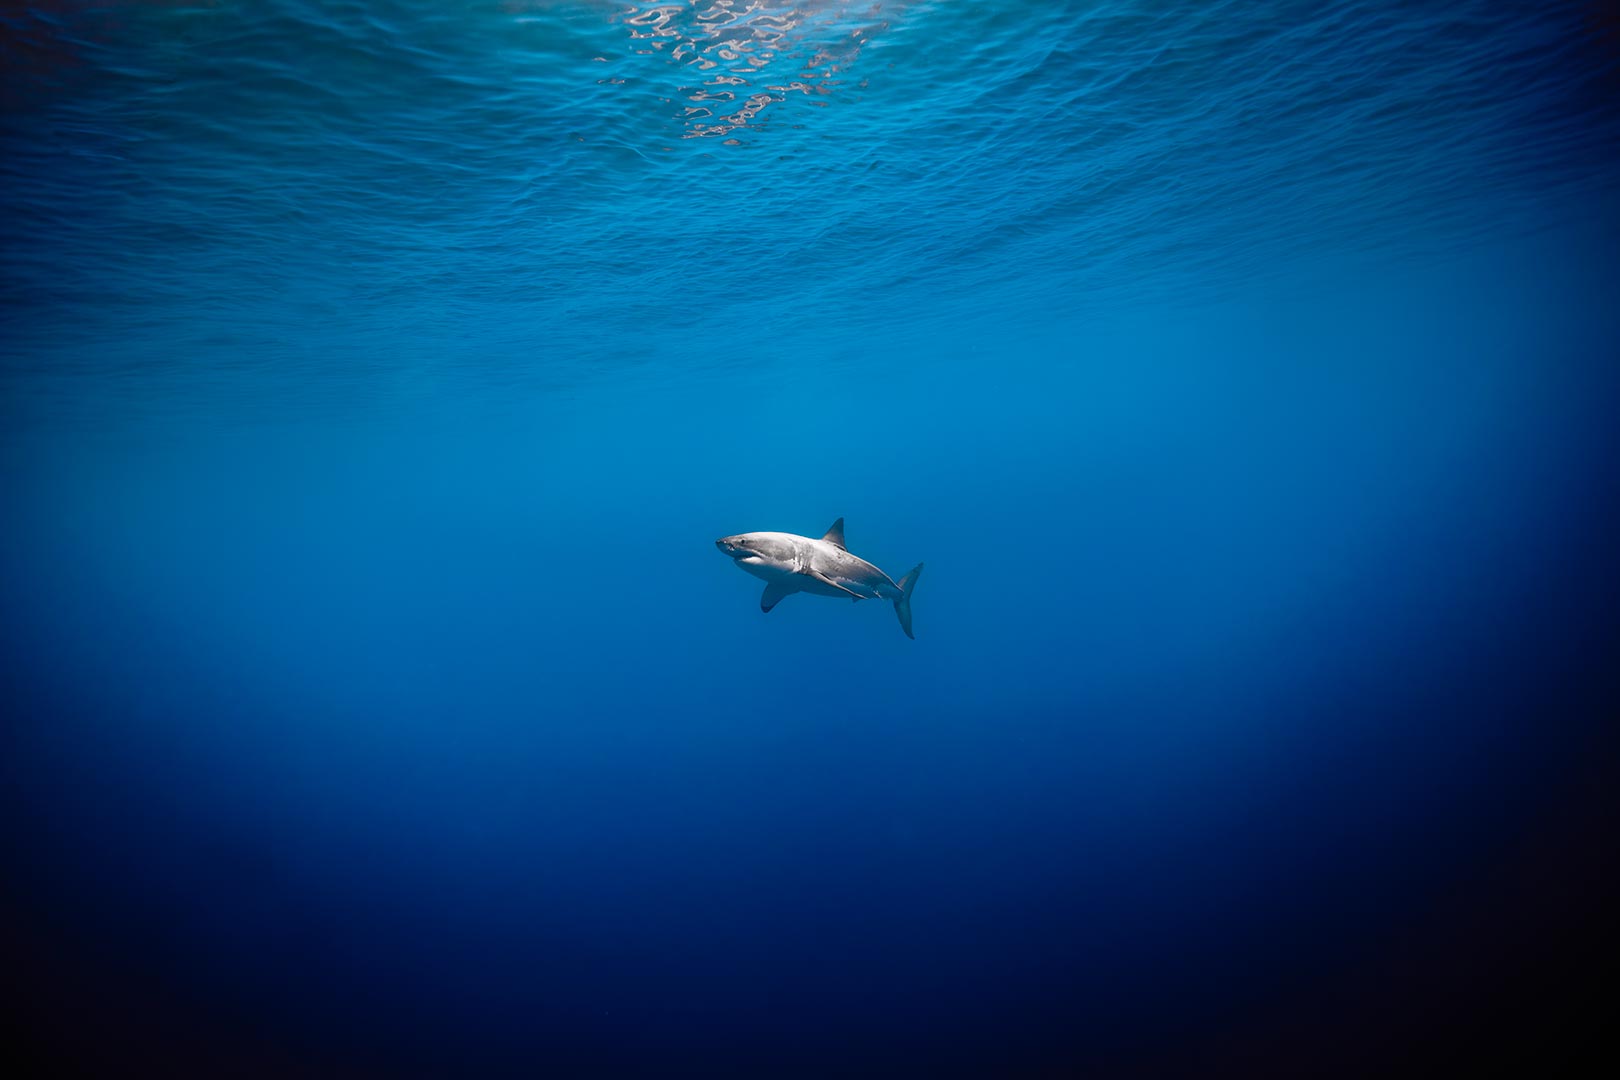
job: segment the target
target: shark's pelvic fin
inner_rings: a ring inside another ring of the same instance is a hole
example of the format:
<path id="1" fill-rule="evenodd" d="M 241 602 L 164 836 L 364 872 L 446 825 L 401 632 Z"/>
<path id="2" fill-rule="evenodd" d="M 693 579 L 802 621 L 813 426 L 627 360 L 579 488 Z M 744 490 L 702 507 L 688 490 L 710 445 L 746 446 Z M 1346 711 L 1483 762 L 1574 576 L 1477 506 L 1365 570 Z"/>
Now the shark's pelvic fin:
<path id="1" fill-rule="evenodd" d="M 839 517 L 822 537 L 823 541 L 830 543 L 843 550 L 847 550 L 844 535 L 844 517 Z"/>
<path id="2" fill-rule="evenodd" d="M 894 607 L 901 626 L 908 638 L 914 639 L 912 628 L 912 616 L 910 604 L 911 596 L 924 565 L 920 563 L 897 583 L 902 595 L 894 601 Z"/>
<path id="3" fill-rule="evenodd" d="M 800 590 L 776 582 L 769 582 L 765 587 L 761 598 L 760 605 L 762 612 L 768 612 L 786 596 Z"/>
<path id="4" fill-rule="evenodd" d="M 863 595 L 821 572 L 810 567 L 803 571 L 806 575 L 816 579 L 853 597 L 857 600 L 864 599 Z"/>

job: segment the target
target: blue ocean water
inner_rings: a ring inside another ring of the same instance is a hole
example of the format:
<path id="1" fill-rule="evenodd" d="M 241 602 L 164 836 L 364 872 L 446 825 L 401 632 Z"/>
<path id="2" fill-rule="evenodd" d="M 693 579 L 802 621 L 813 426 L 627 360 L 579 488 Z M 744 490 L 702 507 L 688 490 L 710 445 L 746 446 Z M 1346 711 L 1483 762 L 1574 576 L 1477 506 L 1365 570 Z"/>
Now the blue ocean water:
<path id="1" fill-rule="evenodd" d="M 1590 1018 L 1566 983 L 1611 907 L 1620 486 L 1620 20 L 1606 3 L 846 3 L 838 1 L 17 3 L 0 12 L 0 778 L 7 989 L 36 1049 L 63 1070 L 349 1075 L 1314 1075 L 1479 1050 L 1549 1054 L 1524 1020 L 1543 1007 L 1577 1031 Z M 896 576 L 925 560 L 908 641 L 888 607 L 793 595 L 770 613 L 713 539 L 755 529 L 817 535 L 842 515 L 851 549 Z"/>

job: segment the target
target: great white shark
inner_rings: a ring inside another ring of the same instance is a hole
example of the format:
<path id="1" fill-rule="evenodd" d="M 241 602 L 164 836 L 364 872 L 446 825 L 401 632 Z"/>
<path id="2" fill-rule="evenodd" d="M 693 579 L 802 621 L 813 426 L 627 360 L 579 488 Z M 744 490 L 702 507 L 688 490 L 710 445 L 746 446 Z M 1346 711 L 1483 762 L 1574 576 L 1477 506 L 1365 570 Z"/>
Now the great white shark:
<path id="1" fill-rule="evenodd" d="M 910 599 L 922 567 L 921 562 L 897 582 L 876 566 L 850 553 L 845 545 L 844 520 L 841 516 L 820 539 L 780 532 L 752 532 L 723 537 L 714 543 L 746 572 L 767 582 L 760 603 L 762 611 L 769 612 L 782 598 L 797 592 L 859 600 L 879 598 L 892 600 L 901 626 L 908 638 L 913 638 Z"/>

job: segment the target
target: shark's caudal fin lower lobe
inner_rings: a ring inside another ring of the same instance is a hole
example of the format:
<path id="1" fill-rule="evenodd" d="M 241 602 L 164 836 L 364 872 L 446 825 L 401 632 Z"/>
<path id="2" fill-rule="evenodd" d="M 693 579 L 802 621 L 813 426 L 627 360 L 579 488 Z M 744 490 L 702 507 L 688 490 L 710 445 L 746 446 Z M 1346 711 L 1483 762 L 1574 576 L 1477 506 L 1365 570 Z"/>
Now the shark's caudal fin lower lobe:
<path id="1" fill-rule="evenodd" d="M 920 563 L 897 583 L 902 595 L 894 601 L 894 607 L 901 626 L 908 638 L 914 639 L 912 628 L 912 614 L 910 604 L 911 596 L 924 565 Z"/>

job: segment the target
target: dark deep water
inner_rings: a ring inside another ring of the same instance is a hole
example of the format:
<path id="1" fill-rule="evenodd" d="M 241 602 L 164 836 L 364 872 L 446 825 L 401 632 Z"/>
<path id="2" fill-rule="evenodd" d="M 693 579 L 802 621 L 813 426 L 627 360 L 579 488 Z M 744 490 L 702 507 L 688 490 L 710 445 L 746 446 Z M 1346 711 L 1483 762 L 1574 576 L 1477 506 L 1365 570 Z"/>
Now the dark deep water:
<path id="1" fill-rule="evenodd" d="M 611 3 L 263 2 L 9 4 L 0 9 L 0 791 L 7 1010 L 51 1072 L 474 1076 L 1320 1075 L 1489 1058 L 1544 1076 L 1594 1040 L 1610 1017 L 1576 988 L 1612 932 L 1620 651 L 1620 18 L 1612 4 L 1398 3 Z M 792 596 L 771 614 L 711 541 L 759 528 L 817 535 L 843 514 L 851 549 L 895 575 L 926 559 L 908 642 L 887 605 Z"/>

